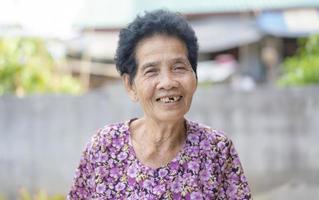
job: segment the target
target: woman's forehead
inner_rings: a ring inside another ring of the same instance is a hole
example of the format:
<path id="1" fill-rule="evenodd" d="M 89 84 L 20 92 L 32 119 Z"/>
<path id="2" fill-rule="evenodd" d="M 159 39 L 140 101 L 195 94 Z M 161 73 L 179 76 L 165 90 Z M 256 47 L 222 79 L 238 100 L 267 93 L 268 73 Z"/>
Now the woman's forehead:
<path id="1" fill-rule="evenodd" d="M 147 63 L 155 63 L 165 61 L 169 62 L 180 61 L 185 60 L 183 61 L 188 61 L 186 45 L 180 40 L 175 37 L 170 36 L 156 35 L 149 38 L 147 38 L 142 41 L 137 45 L 136 52 L 136 60 L 139 66 L 144 65 Z"/>

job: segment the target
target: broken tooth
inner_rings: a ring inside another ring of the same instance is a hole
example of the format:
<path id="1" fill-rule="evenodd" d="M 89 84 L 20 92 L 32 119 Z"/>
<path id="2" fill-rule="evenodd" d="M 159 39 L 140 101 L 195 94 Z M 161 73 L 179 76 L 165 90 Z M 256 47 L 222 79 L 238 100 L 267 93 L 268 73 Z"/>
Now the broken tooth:
<path id="1" fill-rule="evenodd" d="M 169 99 L 168 97 L 163 97 L 165 98 L 160 98 L 160 102 L 161 101 L 165 103 L 166 103 L 170 100 Z"/>
<path id="2" fill-rule="evenodd" d="M 159 99 L 160 101 L 166 103 L 170 103 L 178 101 L 181 97 L 182 96 L 173 96 L 171 97 L 164 97 Z"/>

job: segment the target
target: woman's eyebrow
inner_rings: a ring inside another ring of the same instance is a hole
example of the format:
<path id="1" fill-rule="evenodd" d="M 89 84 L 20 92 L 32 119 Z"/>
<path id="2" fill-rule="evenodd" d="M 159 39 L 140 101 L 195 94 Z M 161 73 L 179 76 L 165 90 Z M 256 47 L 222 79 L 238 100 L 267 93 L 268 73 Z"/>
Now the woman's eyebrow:
<path id="1" fill-rule="evenodd" d="M 172 61 L 175 62 L 181 62 L 188 63 L 188 59 L 183 57 L 176 57 L 178 58 L 173 58 Z"/>

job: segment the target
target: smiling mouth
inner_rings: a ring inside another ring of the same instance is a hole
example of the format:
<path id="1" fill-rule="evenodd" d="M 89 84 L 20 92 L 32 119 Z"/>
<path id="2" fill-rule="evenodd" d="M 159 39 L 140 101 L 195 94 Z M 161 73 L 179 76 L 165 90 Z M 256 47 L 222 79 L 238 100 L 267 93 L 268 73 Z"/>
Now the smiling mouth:
<path id="1" fill-rule="evenodd" d="M 180 101 L 182 98 L 182 96 L 170 96 L 172 97 L 167 97 L 157 98 L 156 101 L 166 103 L 172 103 Z"/>

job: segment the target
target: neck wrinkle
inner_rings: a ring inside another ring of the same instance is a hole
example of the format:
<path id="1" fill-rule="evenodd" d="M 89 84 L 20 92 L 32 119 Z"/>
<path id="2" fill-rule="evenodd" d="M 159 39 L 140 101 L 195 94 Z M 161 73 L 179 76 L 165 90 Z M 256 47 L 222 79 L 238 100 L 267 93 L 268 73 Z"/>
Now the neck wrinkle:
<path id="1" fill-rule="evenodd" d="M 144 119 L 146 118 L 141 118 L 140 125 L 137 125 L 135 132 L 132 136 L 132 140 L 139 145 L 143 145 L 147 144 L 147 146 L 156 151 L 165 149 L 170 150 L 168 149 L 173 149 L 180 145 L 185 141 L 186 137 L 187 128 L 185 119 L 183 117 L 182 122 L 177 122 L 174 124 L 166 124 L 162 125 L 156 122 L 149 120 Z"/>

